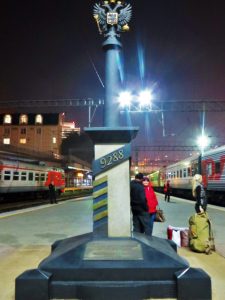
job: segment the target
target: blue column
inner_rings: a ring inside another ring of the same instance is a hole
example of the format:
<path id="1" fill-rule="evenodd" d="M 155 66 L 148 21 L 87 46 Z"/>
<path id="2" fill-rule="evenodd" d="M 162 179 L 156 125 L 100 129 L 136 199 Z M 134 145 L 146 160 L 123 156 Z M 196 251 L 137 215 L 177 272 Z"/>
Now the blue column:
<path id="1" fill-rule="evenodd" d="M 105 94 L 104 115 L 103 113 L 104 119 L 104 127 L 119 127 L 119 109 L 118 96 L 120 89 L 120 76 L 119 71 L 120 67 L 120 52 L 122 48 L 122 44 L 117 40 L 116 33 L 113 27 L 112 27 L 105 42 L 103 44 L 103 48 L 105 52 Z"/>

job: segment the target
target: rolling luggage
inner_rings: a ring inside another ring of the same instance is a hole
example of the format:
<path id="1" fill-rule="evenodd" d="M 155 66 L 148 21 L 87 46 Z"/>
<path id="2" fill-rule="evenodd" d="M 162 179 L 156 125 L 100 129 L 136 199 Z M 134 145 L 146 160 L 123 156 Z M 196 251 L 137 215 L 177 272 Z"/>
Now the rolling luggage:
<path id="1" fill-rule="evenodd" d="M 203 253 L 210 254 L 212 250 L 215 250 L 215 247 L 213 235 L 211 222 L 206 212 L 202 212 L 204 213 L 197 213 L 189 218 L 189 235 L 190 233 L 189 242 L 189 246 L 192 251 Z"/>

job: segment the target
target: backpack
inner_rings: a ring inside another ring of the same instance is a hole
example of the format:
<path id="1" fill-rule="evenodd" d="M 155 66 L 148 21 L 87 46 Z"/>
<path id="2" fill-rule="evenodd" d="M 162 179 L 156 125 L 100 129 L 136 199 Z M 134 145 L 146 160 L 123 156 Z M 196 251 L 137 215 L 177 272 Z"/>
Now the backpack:
<path id="1" fill-rule="evenodd" d="M 202 212 L 204 213 L 197 213 L 189 218 L 189 243 L 190 249 L 196 252 L 210 254 L 213 249 L 215 252 L 215 247 L 212 229 L 211 222 L 206 212 Z"/>

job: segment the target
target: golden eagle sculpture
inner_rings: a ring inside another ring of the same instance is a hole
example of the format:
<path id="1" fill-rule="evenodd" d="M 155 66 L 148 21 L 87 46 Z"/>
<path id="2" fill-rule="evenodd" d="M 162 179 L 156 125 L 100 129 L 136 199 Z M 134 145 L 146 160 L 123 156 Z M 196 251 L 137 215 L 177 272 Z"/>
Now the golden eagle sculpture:
<path id="1" fill-rule="evenodd" d="M 129 30 L 128 22 L 129 22 L 132 16 L 132 9 L 131 5 L 126 3 L 123 1 L 109 0 L 111 1 L 102 1 L 101 3 L 97 3 L 94 5 L 93 14 L 97 24 L 100 34 L 104 33 L 105 34 L 107 35 L 108 31 L 113 27 L 117 33 L 123 32 Z"/>

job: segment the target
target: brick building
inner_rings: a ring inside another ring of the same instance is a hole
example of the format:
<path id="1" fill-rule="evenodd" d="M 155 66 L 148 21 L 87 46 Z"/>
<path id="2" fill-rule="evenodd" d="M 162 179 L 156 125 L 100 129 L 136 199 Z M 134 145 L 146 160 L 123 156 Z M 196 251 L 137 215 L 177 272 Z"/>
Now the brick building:
<path id="1" fill-rule="evenodd" d="M 21 149 L 38 152 L 48 155 L 51 154 L 56 155 L 56 156 L 60 154 L 60 150 L 62 139 L 66 137 L 69 133 L 75 131 L 80 132 L 80 128 L 76 128 L 73 122 L 69 123 L 64 121 L 64 113 L 48 113 L 38 114 L 32 113 L 22 114 L 16 113 L 10 114 L 6 113 L 4 114 L 0 114 L 0 146 L 7 145 Z"/>

